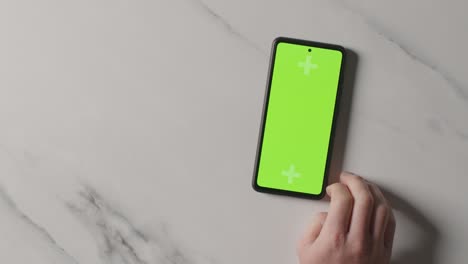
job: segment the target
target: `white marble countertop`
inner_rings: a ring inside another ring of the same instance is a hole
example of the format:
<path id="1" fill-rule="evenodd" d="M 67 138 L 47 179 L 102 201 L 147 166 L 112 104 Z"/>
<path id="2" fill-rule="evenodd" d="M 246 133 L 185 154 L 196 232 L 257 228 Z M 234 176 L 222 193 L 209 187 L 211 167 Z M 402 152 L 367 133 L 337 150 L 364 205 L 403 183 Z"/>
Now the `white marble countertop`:
<path id="1" fill-rule="evenodd" d="M 327 209 L 327 203 L 254 193 L 250 186 L 271 41 L 279 35 L 340 44 L 355 52 L 358 56 L 348 130 L 344 147 L 344 168 L 360 174 L 380 184 L 389 192 L 397 210 L 398 229 L 394 254 L 395 263 L 465 263 L 467 258 L 468 118 L 468 22 L 466 1 L 403 1 L 332 1 L 318 0 L 266 1 L 188 0 L 114 1 L 0 0 L 0 262 L 5 263 L 175 263 L 180 264 L 295 263 L 295 242 L 313 213 Z"/>

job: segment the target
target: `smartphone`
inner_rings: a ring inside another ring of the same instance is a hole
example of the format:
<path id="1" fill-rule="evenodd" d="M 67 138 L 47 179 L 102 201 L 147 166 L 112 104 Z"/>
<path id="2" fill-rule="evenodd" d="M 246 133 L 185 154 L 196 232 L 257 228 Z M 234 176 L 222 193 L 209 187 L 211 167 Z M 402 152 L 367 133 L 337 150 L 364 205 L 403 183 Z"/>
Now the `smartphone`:
<path id="1" fill-rule="evenodd" d="M 280 37 L 274 40 L 272 49 L 256 158 L 253 181 L 253 186 L 256 191 L 307 198 L 318 199 L 322 198 L 327 181 L 332 149 L 333 138 L 343 77 L 343 67 L 345 59 L 345 49 L 341 46 L 310 41 Z"/>

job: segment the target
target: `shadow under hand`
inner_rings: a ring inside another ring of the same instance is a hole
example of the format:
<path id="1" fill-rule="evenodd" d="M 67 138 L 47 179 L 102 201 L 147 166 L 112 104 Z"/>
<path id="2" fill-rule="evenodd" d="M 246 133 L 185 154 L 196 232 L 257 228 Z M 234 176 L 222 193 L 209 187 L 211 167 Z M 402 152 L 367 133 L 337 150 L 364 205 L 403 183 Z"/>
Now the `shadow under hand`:
<path id="1" fill-rule="evenodd" d="M 436 252 L 440 237 L 440 232 L 422 212 L 408 202 L 386 189 L 381 187 L 382 190 L 396 211 L 400 212 L 405 217 L 422 231 L 420 236 L 415 245 L 407 249 L 399 249 L 397 253 L 394 248 L 391 264 L 432 264 L 436 263 Z M 347 138 L 351 115 L 350 114 L 352 107 L 352 99 L 354 90 L 358 64 L 358 56 L 354 51 L 347 49 L 346 59 L 344 67 L 344 72 L 341 95 L 339 103 L 339 110 L 336 124 L 329 171 L 328 184 L 339 182 L 343 167 Z M 326 196 L 325 200 L 329 199 Z"/>
<path id="2" fill-rule="evenodd" d="M 418 227 L 421 229 L 422 236 L 417 241 L 414 247 L 396 252 L 394 250 L 391 264 L 429 264 L 436 263 L 435 254 L 440 237 L 440 233 L 438 230 L 423 213 L 409 203 L 388 190 L 384 188 L 380 187 L 386 197 L 395 209 L 405 216 Z"/>
<path id="3" fill-rule="evenodd" d="M 339 182 L 339 178 L 342 171 L 344 159 L 347 138 L 348 132 L 354 87 L 358 61 L 358 56 L 353 50 L 346 49 L 346 58 L 344 68 L 344 72 L 341 95 L 340 98 L 338 116 L 336 121 L 332 151 L 332 158 L 330 164 L 328 184 Z"/>

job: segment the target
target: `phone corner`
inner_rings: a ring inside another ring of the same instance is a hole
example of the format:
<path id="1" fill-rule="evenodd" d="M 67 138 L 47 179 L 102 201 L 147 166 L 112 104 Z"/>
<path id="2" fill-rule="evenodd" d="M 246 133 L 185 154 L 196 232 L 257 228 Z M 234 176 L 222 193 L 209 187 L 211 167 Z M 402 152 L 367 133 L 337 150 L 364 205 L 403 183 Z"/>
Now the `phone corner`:
<path id="1" fill-rule="evenodd" d="M 326 197 L 325 193 L 321 193 L 321 194 L 317 196 L 317 200 L 324 200 Z"/>
<path id="2" fill-rule="evenodd" d="M 254 191 L 261 192 L 261 187 L 257 184 L 257 180 L 255 176 L 254 176 L 252 181 L 251 182 L 251 186 Z"/>
<path id="3" fill-rule="evenodd" d="M 323 188 L 322 189 L 320 193 L 316 195 L 316 200 L 323 200 L 325 198 L 326 194 L 325 187 Z"/>
<path id="4" fill-rule="evenodd" d="M 273 44 L 274 45 L 280 42 L 283 42 L 289 38 L 282 36 L 278 36 L 274 38 L 272 42 Z"/>
<path id="5" fill-rule="evenodd" d="M 336 51 L 340 52 L 342 56 L 343 61 L 347 55 L 347 51 L 345 47 L 340 45 L 333 45 L 336 47 L 334 47 Z"/>
<path id="6" fill-rule="evenodd" d="M 272 47 L 272 51 L 276 50 L 277 47 L 280 43 L 287 42 L 287 38 L 283 36 L 277 36 L 277 37 L 273 39 L 271 47 Z"/>

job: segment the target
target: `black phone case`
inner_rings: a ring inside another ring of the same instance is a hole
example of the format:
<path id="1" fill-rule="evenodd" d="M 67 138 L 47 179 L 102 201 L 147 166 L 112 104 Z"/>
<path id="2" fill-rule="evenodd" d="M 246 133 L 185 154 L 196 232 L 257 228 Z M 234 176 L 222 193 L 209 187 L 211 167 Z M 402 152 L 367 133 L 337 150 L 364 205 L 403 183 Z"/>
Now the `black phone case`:
<path id="1" fill-rule="evenodd" d="M 346 51 L 344 47 L 338 45 L 318 42 L 291 38 L 283 37 L 277 37 L 273 42 L 271 51 L 268 74 L 261 121 L 257 147 L 255 164 L 252 185 L 254 190 L 259 192 L 283 195 L 318 200 L 323 198 L 325 193 L 325 189 L 327 185 L 329 176 L 329 169 L 333 153 L 333 144 L 335 135 L 336 123 L 338 119 L 338 115 L 342 89 L 344 74 L 344 67 L 346 59 Z M 258 169 L 262 146 L 267 111 L 268 107 L 270 90 L 277 46 L 280 42 L 296 44 L 329 49 L 340 51 L 343 55 L 341 64 L 337 90 L 330 138 L 328 146 L 328 152 L 325 169 L 325 173 L 321 191 L 318 195 L 296 192 L 285 190 L 262 187 L 257 184 Z"/>

